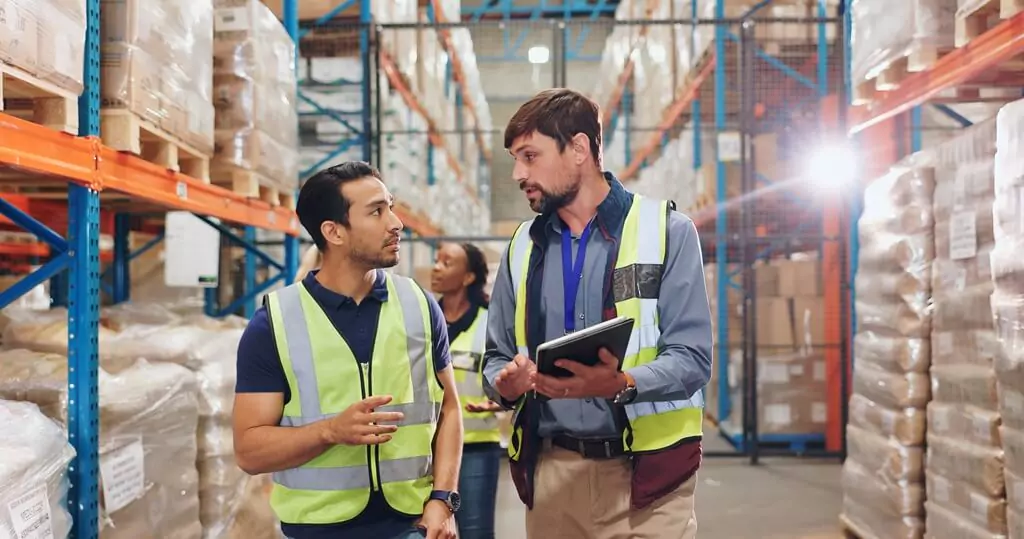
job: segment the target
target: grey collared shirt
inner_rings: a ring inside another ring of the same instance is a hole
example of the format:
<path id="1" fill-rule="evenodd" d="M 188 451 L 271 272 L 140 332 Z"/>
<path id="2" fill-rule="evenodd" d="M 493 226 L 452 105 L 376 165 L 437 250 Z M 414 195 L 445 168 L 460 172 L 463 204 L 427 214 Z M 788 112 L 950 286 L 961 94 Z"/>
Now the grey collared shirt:
<path id="1" fill-rule="evenodd" d="M 660 336 L 656 361 L 627 371 L 635 378 L 638 391 L 636 402 L 674 401 L 688 399 L 702 389 L 709 380 L 712 366 L 712 334 L 711 315 L 704 278 L 702 255 L 697 232 L 691 218 L 672 211 L 669 221 L 667 254 L 658 304 Z M 485 392 L 495 402 L 502 402 L 493 385 L 495 378 L 516 353 L 514 330 L 515 301 L 506 251 L 501 260 L 491 297 L 484 370 Z M 581 438 L 614 438 L 619 436 L 609 403 L 603 399 L 553 399 L 540 404 L 539 434 L 544 437 L 563 434 Z M 602 299 L 608 251 L 614 245 L 604 238 L 592 221 L 584 262 L 583 274 L 577 296 L 575 318 L 577 330 L 602 322 Z M 545 228 L 547 243 L 543 266 L 543 300 L 540 306 L 546 320 L 545 341 L 564 335 L 561 239 L 561 221 L 554 216 Z M 573 260 L 580 240 L 574 237 Z"/>

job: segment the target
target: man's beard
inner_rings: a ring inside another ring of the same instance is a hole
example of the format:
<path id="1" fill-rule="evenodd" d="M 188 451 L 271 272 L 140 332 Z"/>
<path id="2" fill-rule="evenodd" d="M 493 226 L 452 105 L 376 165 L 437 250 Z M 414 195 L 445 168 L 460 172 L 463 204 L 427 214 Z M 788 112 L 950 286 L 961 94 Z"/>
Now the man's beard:
<path id="1" fill-rule="evenodd" d="M 400 253 L 385 253 L 378 251 L 374 252 L 364 251 L 353 251 L 350 257 L 361 264 L 374 269 L 384 269 L 394 267 L 400 262 Z"/>
<path id="2" fill-rule="evenodd" d="M 545 214 L 553 212 L 564 207 L 573 202 L 578 195 L 581 187 L 581 182 L 577 180 L 569 185 L 566 190 L 560 193 L 553 193 L 546 191 L 538 186 L 529 186 L 538 190 L 541 195 L 538 199 L 529 202 L 531 210 L 539 214 Z"/>

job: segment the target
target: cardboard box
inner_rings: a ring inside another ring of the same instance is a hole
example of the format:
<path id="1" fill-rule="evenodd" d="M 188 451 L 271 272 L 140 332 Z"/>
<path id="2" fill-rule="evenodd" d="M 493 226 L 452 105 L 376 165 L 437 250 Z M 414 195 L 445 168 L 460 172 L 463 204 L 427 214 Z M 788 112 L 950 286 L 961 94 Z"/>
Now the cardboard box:
<path id="1" fill-rule="evenodd" d="M 759 297 L 756 303 L 757 333 L 756 337 L 758 346 L 767 347 L 778 347 L 782 349 L 792 349 L 796 343 L 793 322 L 791 315 L 790 302 L 784 298 Z"/>
<path id="2" fill-rule="evenodd" d="M 785 297 L 813 297 L 822 295 L 820 271 L 820 262 L 816 260 L 772 260 L 771 265 L 777 268 L 777 295 Z"/>
<path id="3" fill-rule="evenodd" d="M 39 56 L 38 52 L 39 36 L 38 11 L 39 3 L 35 1 L 15 0 L 0 0 L 0 11 L 4 14 L 5 24 L 0 24 L 0 60 L 20 68 L 32 74 L 37 72 Z"/>

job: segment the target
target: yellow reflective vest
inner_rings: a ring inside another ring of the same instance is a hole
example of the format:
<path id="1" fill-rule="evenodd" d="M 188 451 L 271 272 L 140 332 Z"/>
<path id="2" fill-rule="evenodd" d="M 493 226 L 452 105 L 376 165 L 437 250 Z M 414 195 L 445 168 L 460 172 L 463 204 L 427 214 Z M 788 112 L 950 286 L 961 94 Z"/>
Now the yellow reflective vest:
<path id="1" fill-rule="evenodd" d="M 617 316 L 632 317 L 635 323 L 622 368 L 628 370 L 654 361 L 658 354 L 658 342 L 660 334 L 657 304 L 666 251 L 669 209 L 668 202 L 635 195 L 624 222 L 611 284 Z M 702 435 L 703 411 L 703 395 L 699 392 L 688 400 L 637 403 L 625 405 L 626 424 L 622 434 L 625 447 L 632 453 L 655 452 Z M 529 233 L 533 220 L 521 224 L 514 235 L 509 248 L 509 265 L 515 297 L 515 336 L 518 352 L 529 358 L 526 325 L 527 277 L 534 243 Z M 523 433 L 517 420 L 508 449 L 510 458 L 518 461 Z M 516 414 L 520 413 L 526 401 L 524 396 L 517 405 Z"/>
<path id="2" fill-rule="evenodd" d="M 450 343 L 450 349 L 455 380 L 462 407 L 464 434 L 464 443 L 499 443 L 501 438 L 497 418 L 494 412 L 468 412 L 465 407 L 470 403 L 486 403 L 490 400 L 484 394 L 482 369 L 483 357 L 486 347 L 487 309 L 480 307 L 471 326 Z"/>
<path id="3" fill-rule="evenodd" d="M 432 443 L 440 414 L 443 390 L 433 371 L 431 323 L 426 295 L 411 279 L 387 274 L 388 300 L 382 304 L 371 362 L 360 364 L 340 334 L 301 282 L 268 294 L 267 307 L 279 355 L 292 396 L 284 408 L 280 426 L 298 427 L 332 417 L 359 400 L 375 395 L 392 395 L 394 400 L 377 411 L 403 411 L 404 417 L 391 441 L 375 446 L 334 446 L 300 467 L 274 473 L 271 504 L 280 521 L 291 524 L 328 524 L 349 521 L 363 512 L 373 491 L 380 491 L 393 510 L 411 516 L 420 515 L 432 488 Z"/>

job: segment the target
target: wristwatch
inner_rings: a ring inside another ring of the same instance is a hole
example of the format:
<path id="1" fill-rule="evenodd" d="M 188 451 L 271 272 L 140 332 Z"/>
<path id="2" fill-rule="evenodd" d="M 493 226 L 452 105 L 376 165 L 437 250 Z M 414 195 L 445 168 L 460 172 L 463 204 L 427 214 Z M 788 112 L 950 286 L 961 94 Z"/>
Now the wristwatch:
<path id="1" fill-rule="evenodd" d="M 637 395 L 637 390 L 634 378 L 628 373 L 622 372 L 625 379 L 626 387 L 618 392 L 614 398 L 612 403 L 619 405 L 631 404 L 635 399 Z"/>
<path id="2" fill-rule="evenodd" d="M 439 500 L 445 503 L 451 513 L 456 513 L 459 509 L 461 505 L 461 499 L 459 494 L 454 491 L 434 490 L 430 492 L 429 500 Z"/>

